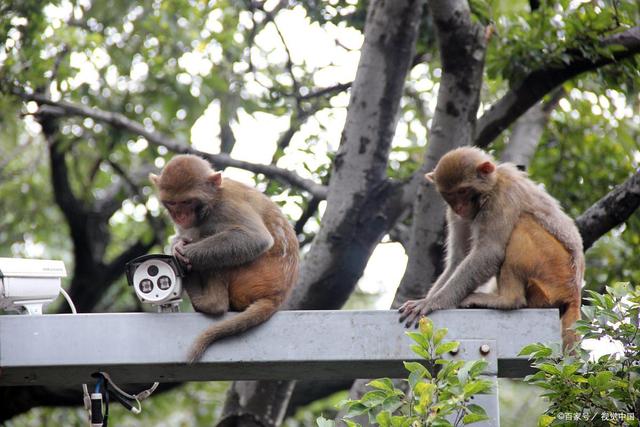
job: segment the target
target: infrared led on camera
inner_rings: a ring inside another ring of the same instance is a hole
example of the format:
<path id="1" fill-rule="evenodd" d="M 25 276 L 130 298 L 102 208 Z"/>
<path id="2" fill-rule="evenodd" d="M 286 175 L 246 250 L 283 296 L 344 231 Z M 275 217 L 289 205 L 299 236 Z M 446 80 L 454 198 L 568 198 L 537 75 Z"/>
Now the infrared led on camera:
<path id="1" fill-rule="evenodd" d="M 146 294 L 151 292 L 153 288 L 153 283 L 148 279 L 144 279 L 140 282 L 139 287 L 140 291 Z"/>
<path id="2" fill-rule="evenodd" d="M 158 287 L 162 290 L 166 290 L 170 288 L 172 283 L 171 279 L 167 276 L 161 276 L 158 280 Z"/>

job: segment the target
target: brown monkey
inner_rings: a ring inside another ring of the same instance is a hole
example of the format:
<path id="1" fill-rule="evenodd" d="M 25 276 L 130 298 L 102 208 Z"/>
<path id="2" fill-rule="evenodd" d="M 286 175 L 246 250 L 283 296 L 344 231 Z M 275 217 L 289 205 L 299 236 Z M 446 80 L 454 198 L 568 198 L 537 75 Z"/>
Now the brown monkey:
<path id="1" fill-rule="evenodd" d="M 432 172 L 426 175 L 448 204 L 447 215 L 448 232 L 445 270 L 434 284 L 424 299 L 408 301 L 400 307 L 401 319 L 409 326 L 432 311 L 457 307 L 481 307 L 502 309 L 556 307 L 560 308 L 565 349 L 571 347 L 576 340 L 571 325 L 580 318 L 581 286 L 584 270 L 584 261 L 581 237 L 574 223 L 561 209 L 557 201 L 510 163 L 496 165 L 490 155 L 477 148 L 463 147 L 445 154 Z M 498 287 L 497 294 L 471 293 L 496 274 Z"/>
<path id="2" fill-rule="evenodd" d="M 183 285 L 196 311 L 219 316 L 231 309 L 242 313 L 212 325 L 199 336 L 189 352 L 188 361 L 198 361 L 209 345 L 218 339 L 242 332 L 265 321 L 276 312 L 287 296 L 297 279 L 298 267 L 298 242 L 293 229 L 276 204 L 258 191 L 234 180 L 223 178 L 221 172 L 215 172 L 205 160 L 193 155 L 178 155 L 168 162 L 159 176 L 152 174 L 148 177 L 158 190 L 161 203 L 166 207 L 176 227 L 177 234 L 172 241 L 172 253 L 188 270 Z"/>

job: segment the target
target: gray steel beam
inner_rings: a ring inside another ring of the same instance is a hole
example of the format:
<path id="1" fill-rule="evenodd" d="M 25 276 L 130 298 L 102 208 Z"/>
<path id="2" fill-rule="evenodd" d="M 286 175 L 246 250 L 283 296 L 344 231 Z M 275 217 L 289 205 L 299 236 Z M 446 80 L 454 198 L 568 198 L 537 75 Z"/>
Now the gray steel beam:
<path id="1" fill-rule="evenodd" d="M 131 383 L 224 380 L 365 378 L 406 376 L 402 361 L 420 361 L 410 350 L 411 342 L 395 311 L 286 311 L 278 313 L 266 323 L 238 336 L 228 338 L 213 344 L 199 363 L 190 366 L 184 362 L 187 350 L 196 335 L 217 319 L 195 313 L 141 313 L 58 315 L 27 316 L 23 315 L 0 315 L 0 386 L 25 385 L 67 385 L 91 382 L 90 374 L 97 371 L 107 371 L 116 382 Z M 487 375 L 506 377 L 520 377 L 529 372 L 528 362 L 516 356 L 524 345 L 534 342 L 560 341 L 560 324 L 557 310 L 526 309 L 514 311 L 480 310 L 450 310 L 435 312 L 431 317 L 437 327 L 448 327 L 447 339 L 461 341 L 461 352 L 451 358 L 477 359 L 481 357 L 480 346 L 487 343 L 492 351 Z"/>

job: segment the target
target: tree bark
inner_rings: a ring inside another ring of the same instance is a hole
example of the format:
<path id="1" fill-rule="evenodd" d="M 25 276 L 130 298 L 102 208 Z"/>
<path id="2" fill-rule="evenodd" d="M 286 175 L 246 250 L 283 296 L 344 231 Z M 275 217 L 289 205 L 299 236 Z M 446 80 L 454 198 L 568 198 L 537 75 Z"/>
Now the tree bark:
<path id="1" fill-rule="evenodd" d="M 396 125 L 399 106 L 406 76 L 413 57 L 423 2 L 419 0 L 378 1 L 370 3 L 365 29 L 365 36 L 357 73 L 352 89 L 345 127 L 329 184 L 327 203 L 320 230 L 302 264 L 300 281 L 287 305 L 290 309 L 333 309 L 341 307 L 352 292 L 365 267 L 372 251 L 400 214 L 399 206 L 403 195 L 400 184 L 389 181 L 386 177 L 387 162 Z M 281 421 L 278 416 L 288 404 L 287 390 L 292 386 L 284 382 L 236 382 L 230 390 L 221 424 L 225 426 L 254 426 L 257 420 L 264 426 L 278 425 Z M 266 410 L 270 415 L 263 416 Z"/>
<path id="2" fill-rule="evenodd" d="M 413 220 L 409 243 L 406 247 L 408 256 L 407 267 L 391 307 L 397 307 L 407 299 L 424 297 L 428 287 L 441 271 L 445 217 L 444 206 L 432 185 L 427 184 L 423 174 L 434 168 L 439 158 L 454 147 L 471 144 L 479 102 L 486 45 L 484 29 L 471 21 L 470 9 L 467 0 L 440 0 L 428 2 L 434 21 L 442 65 L 442 75 L 435 114 L 429 134 L 427 148 L 421 169 L 414 177 L 409 187 L 417 196 L 413 205 Z M 368 379 L 360 379 L 355 381 L 350 392 L 352 398 L 361 397 Z M 369 425 L 368 416 L 353 418 L 364 426 Z"/>
<path id="3" fill-rule="evenodd" d="M 509 141 L 501 155 L 501 162 L 510 162 L 520 166 L 528 166 L 537 148 L 546 123 L 546 116 L 544 112 L 542 103 L 538 103 L 532 107 L 514 123 Z"/>
<path id="4" fill-rule="evenodd" d="M 623 183 L 617 186 L 611 191 L 588 209 L 575 220 L 583 239 L 583 245 L 584 251 L 588 250 L 600 237 L 612 229 L 618 226 L 628 219 L 640 206 L 640 169 Z"/>
<path id="5" fill-rule="evenodd" d="M 533 106 L 514 123 L 509 141 L 501 155 L 501 162 L 510 162 L 520 166 L 528 167 L 537 149 L 544 131 L 548 122 L 550 114 L 564 95 L 564 91 L 559 89 L 548 102 L 544 103 L 541 102 Z"/>
<path id="6" fill-rule="evenodd" d="M 432 170 L 442 155 L 453 148 L 471 144 L 474 132 L 475 119 L 479 103 L 486 44 L 484 28 L 472 22 L 467 0 L 433 1 L 429 3 L 434 21 L 442 65 L 442 75 L 434 117 L 428 138 L 428 143 L 421 169 L 414 177 L 409 190 L 415 197 L 411 238 L 407 247 L 408 265 L 393 302 L 393 307 L 397 307 L 407 299 L 423 297 L 431 283 L 441 271 L 445 217 L 444 204 L 436 194 L 434 187 L 424 179 L 424 174 Z"/>

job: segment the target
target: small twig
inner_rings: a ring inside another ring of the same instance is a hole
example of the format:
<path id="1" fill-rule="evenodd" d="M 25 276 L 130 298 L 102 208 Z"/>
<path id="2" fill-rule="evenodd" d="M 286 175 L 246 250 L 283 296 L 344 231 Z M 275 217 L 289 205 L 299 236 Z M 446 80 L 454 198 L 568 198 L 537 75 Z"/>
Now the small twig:
<path id="1" fill-rule="evenodd" d="M 311 92 L 305 95 L 302 95 L 298 98 L 301 100 L 306 100 L 323 96 L 329 94 L 333 95 L 334 94 L 342 92 L 347 89 L 351 87 L 353 82 L 349 82 L 347 83 L 341 83 L 333 86 L 320 89 L 314 92 Z"/>

